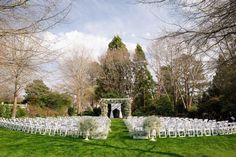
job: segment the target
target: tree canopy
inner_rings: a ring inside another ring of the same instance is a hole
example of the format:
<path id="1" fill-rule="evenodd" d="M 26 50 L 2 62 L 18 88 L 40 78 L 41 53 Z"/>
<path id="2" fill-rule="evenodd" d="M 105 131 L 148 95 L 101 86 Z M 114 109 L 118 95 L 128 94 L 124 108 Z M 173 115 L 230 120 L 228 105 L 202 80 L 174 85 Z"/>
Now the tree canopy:
<path id="1" fill-rule="evenodd" d="M 149 71 L 147 67 L 147 62 L 144 51 L 143 51 L 142 47 L 138 44 L 137 45 L 135 51 L 133 62 L 134 68 L 133 67 L 134 79 L 133 95 L 134 99 L 133 106 L 133 110 L 136 110 L 136 112 L 146 112 L 149 108 L 155 104 L 153 104 L 153 100 L 155 93 L 155 83 L 150 72 Z"/>
<path id="2" fill-rule="evenodd" d="M 126 47 L 119 36 L 114 36 L 114 37 L 108 46 L 108 50 L 106 54 L 101 58 L 99 68 L 99 75 L 97 79 L 97 87 L 95 92 L 97 96 L 97 98 L 108 97 L 106 98 L 122 97 L 126 97 L 131 94 L 132 79 L 131 62 L 129 56 L 130 56 Z"/>

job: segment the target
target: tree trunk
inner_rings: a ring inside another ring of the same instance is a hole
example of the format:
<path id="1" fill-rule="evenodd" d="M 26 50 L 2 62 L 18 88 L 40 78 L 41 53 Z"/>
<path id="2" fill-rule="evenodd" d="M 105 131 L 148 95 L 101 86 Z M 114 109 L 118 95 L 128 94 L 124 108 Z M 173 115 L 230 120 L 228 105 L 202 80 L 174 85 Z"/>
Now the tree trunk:
<path id="1" fill-rule="evenodd" d="M 14 86 L 14 101 L 12 111 L 12 116 L 10 117 L 15 118 L 16 116 L 17 105 L 18 93 L 18 76 L 16 76 Z"/>
<path id="2" fill-rule="evenodd" d="M 12 110 L 12 116 L 10 117 L 15 118 L 16 117 L 17 103 L 18 95 L 16 91 L 14 94 L 14 102 Z"/>
<path id="3" fill-rule="evenodd" d="M 143 92 L 143 103 L 144 111 L 146 111 L 145 96 L 145 92 Z"/>
<path id="4" fill-rule="evenodd" d="M 78 91 L 77 94 L 77 103 L 76 101 L 77 107 L 77 113 L 80 114 L 81 112 L 81 91 Z"/>

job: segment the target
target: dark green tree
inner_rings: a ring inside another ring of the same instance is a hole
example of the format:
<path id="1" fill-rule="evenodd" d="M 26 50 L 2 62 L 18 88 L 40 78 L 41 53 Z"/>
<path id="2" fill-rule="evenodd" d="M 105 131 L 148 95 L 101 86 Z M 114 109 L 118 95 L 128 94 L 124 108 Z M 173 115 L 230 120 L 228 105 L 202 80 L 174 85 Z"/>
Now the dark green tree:
<path id="1" fill-rule="evenodd" d="M 226 61 L 226 60 L 221 54 L 219 57 L 216 73 L 213 80 L 213 88 L 215 88 L 214 91 L 215 93 L 213 94 L 218 94 L 218 96 L 222 95 L 223 97 L 224 95 L 225 99 L 232 103 L 235 103 L 236 105 L 236 58 L 231 59 Z"/>
<path id="2" fill-rule="evenodd" d="M 125 45 L 119 36 L 115 36 L 109 44 L 108 47 L 107 53 L 102 57 L 100 61 L 99 72 L 97 80 L 97 87 L 95 91 L 97 99 L 104 97 L 112 98 L 117 97 L 126 97 L 131 94 L 132 84 L 132 73 L 130 57 L 129 53 Z"/>
<path id="3" fill-rule="evenodd" d="M 26 86 L 25 91 L 26 93 L 24 102 L 26 102 L 32 105 L 37 105 L 41 107 L 48 107 L 52 109 L 61 109 L 62 107 L 71 105 L 72 101 L 71 97 L 66 94 L 61 93 L 57 92 L 50 91 L 50 89 L 46 86 L 42 80 L 34 80 L 34 81 Z"/>
<path id="4" fill-rule="evenodd" d="M 134 111 L 143 112 L 148 112 L 148 111 L 153 105 L 153 101 L 155 90 L 155 83 L 150 72 L 149 71 L 147 67 L 147 61 L 144 52 L 142 48 L 138 43 L 135 50 L 135 52 L 133 61 L 134 69 L 133 67 L 134 73 L 134 80 L 133 99 L 134 97 L 133 105 L 133 109 Z"/>
<path id="5" fill-rule="evenodd" d="M 114 36 L 114 37 L 110 43 L 108 45 L 108 51 L 115 51 L 115 53 L 118 49 L 120 52 L 120 50 L 125 52 L 129 52 L 128 51 L 125 44 L 123 43 L 121 38 L 117 35 L 118 36 Z"/>
<path id="6" fill-rule="evenodd" d="M 42 80 L 34 80 L 33 82 L 28 84 L 25 89 L 25 94 L 26 92 L 25 98 L 25 102 L 30 103 L 32 105 L 46 106 L 45 105 L 45 100 L 49 94 L 50 92 L 49 88 L 46 86 Z"/>
<path id="7" fill-rule="evenodd" d="M 61 109 L 63 107 L 69 107 L 72 103 L 71 97 L 70 96 L 66 94 L 62 94 L 57 92 L 51 92 L 47 95 L 47 99 L 45 99 L 45 102 L 46 106 L 52 109 Z"/>
<path id="8" fill-rule="evenodd" d="M 217 62 L 217 66 L 216 73 L 214 77 L 211 85 L 209 89 L 208 90 L 208 100 L 202 100 L 201 112 L 205 112 L 210 113 L 214 112 L 216 116 L 216 118 L 220 119 L 225 118 L 223 119 L 227 119 L 230 114 L 236 116 L 236 58 L 232 58 L 229 60 L 222 55 L 220 55 L 218 60 Z M 210 105 L 212 106 L 208 107 L 206 107 Z"/>

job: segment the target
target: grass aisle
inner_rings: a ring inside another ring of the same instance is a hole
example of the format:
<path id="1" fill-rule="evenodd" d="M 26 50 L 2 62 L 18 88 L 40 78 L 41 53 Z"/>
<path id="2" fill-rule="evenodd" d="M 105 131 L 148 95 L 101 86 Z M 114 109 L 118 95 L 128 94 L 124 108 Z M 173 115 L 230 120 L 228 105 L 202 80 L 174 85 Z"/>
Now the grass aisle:
<path id="1" fill-rule="evenodd" d="M 79 139 L 68 137 L 54 137 L 39 135 L 33 135 L 19 132 L 11 131 L 1 128 L 0 129 L 0 157 L 64 157 L 134 157 L 158 157 L 162 156 L 171 157 L 209 157 L 236 157 L 236 135 L 216 136 L 207 137 L 181 138 L 173 138 L 159 139 L 155 142 L 151 142 L 147 140 L 134 140 L 130 138 L 126 127 L 121 119 L 113 119 L 111 129 L 112 129 L 107 140 L 94 140 L 86 141 Z"/>

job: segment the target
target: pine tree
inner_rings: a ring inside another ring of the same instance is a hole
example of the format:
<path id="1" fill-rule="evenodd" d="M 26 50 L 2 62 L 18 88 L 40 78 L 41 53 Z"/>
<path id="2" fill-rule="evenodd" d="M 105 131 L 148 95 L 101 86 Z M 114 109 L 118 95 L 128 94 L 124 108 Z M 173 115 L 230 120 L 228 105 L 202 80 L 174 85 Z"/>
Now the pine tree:
<path id="1" fill-rule="evenodd" d="M 230 112 L 234 112 L 235 116 L 236 114 L 236 110 L 235 112 L 236 106 L 236 59 L 234 58 L 229 61 L 226 61 L 222 55 L 220 55 L 218 61 L 218 65 L 216 71 L 216 73 L 213 79 L 212 91 L 211 95 L 215 95 L 219 97 L 221 97 L 224 102 L 225 105 L 222 110 Z"/>
<path id="2" fill-rule="evenodd" d="M 150 107 L 151 107 L 154 94 L 155 84 L 154 80 L 153 80 L 152 76 L 147 67 L 147 61 L 144 52 L 142 48 L 139 44 L 137 44 L 133 61 L 134 67 L 134 85 L 133 98 L 134 96 L 133 109 L 137 112 L 147 112 Z"/>
<path id="3" fill-rule="evenodd" d="M 123 43 L 121 38 L 117 35 L 118 36 L 114 36 L 114 37 L 110 43 L 108 45 L 108 51 L 116 51 L 114 52 L 119 51 L 128 52 L 128 51 L 125 44 Z"/>
<path id="4" fill-rule="evenodd" d="M 222 55 L 219 55 L 219 57 L 217 61 L 217 65 L 215 75 L 213 78 L 211 85 L 208 89 L 204 96 L 200 101 L 201 101 L 201 103 L 199 107 L 199 112 L 202 114 L 207 112 L 209 116 L 214 119 L 228 119 L 230 114 L 236 116 L 236 58 L 233 58 L 229 60 Z"/>
<path id="5" fill-rule="evenodd" d="M 130 95 L 132 87 L 132 83 L 131 81 L 132 79 L 131 62 L 129 58 L 130 56 L 128 51 L 125 45 L 119 36 L 114 36 L 114 37 L 110 43 L 109 42 L 107 53 L 101 58 L 100 63 L 100 68 L 99 75 L 97 79 L 97 87 L 95 92 L 97 97 L 97 98 L 108 97 L 108 98 L 115 97 L 126 97 Z"/>

